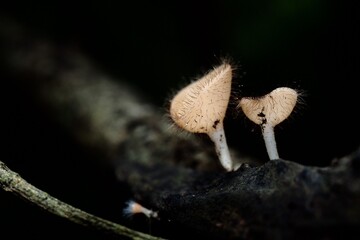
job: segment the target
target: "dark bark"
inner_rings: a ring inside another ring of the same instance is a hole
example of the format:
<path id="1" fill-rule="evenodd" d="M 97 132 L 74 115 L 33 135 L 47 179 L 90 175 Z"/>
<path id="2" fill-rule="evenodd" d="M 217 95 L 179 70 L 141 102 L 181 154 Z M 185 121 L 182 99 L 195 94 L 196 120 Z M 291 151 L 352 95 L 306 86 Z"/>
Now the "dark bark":
<path id="1" fill-rule="evenodd" d="M 119 181 L 128 185 L 137 201 L 154 210 L 158 211 L 160 218 L 156 224 L 160 227 L 175 229 L 175 233 L 165 233 L 171 239 L 195 235 L 210 239 L 310 239 L 339 239 L 350 233 L 359 234 L 360 220 L 360 151 L 355 149 L 353 153 L 338 160 L 332 166 L 324 167 L 307 166 L 281 159 L 259 164 L 244 165 L 234 172 L 225 172 L 219 164 L 211 142 L 205 137 L 175 133 L 164 113 L 157 111 L 122 82 L 107 76 L 89 63 L 86 58 L 72 49 L 57 46 L 45 41 L 33 40 L 24 44 L 23 39 L 30 39 L 21 32 L 12 41 L 13 48 L 8 49 L 8 63 L 20 79 L 34 91 L 41 92 L 41 99 L 65 127 L 71 130 L 80 142 L 90 149 L 95 149 L 107 159 L 116 172 Z M 232 150 L 236 162 L 244 162 L 245 157 Z"/>

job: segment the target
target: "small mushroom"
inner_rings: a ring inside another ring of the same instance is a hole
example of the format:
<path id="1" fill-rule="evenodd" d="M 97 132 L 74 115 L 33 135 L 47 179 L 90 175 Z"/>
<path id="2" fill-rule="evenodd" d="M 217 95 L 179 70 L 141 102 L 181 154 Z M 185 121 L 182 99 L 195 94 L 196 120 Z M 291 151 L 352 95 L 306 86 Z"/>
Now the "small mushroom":
<path id="1" fill-rule="evenodd" d="M 269 93 L 264 96 L 257 98 L 244 97 L 240 100 L 238 105 L 249 119 L 255 123 L 261 126 L 261 128 L 267 151 L 270 160 L 279 159 L 274 132 L 274 127 L 289 117 L 295 106 L 297 102 L 298 96 L 298 92 L 293 89 L 286 87 L 281 87 L 275 89 Z"/>
<path id="2" fill-rule="evenodd" d="M 159 213 L 150 209 L 146 208 L 137 202 L 133 201 L 134 200 L 130 200 L 126 202 L 126 206 L 123 210 L 123 214 L 128 217 L 132 216 L 136 214 L 142 213 L 143 214 L 149 218 L 159 218 L 158 214 Z"/>
<path id="3" fill-rule="evenodd" d="M 232 77 L 232 67 L 227 63 L 223 63 L 211 71 L 201 78 L 193 82 L 178 92 L 171 101 L 170 110 L 170 115 L 173 121 L 181 128 L 193 133 L 206 133 L 215 144 L 215 148 L 221 164 L 227 171 L 233 171 L 233 164 L 226 141 L 224 130 L 223 123 L 230 97 Z"/>

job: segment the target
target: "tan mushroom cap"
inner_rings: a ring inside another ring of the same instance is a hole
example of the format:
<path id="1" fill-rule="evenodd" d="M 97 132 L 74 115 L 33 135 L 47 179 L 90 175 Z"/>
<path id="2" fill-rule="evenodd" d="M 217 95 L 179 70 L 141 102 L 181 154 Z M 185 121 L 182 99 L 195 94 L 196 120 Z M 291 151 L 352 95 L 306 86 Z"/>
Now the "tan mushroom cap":
<path id="1" fill-rule="evenodd" d="M 215 131 L 218 126 L 222 126 L 222 124 L 230 98 L 232 75 L 232 69 L 230 65 L 224 62 L 223 64 L 215 68 L 203 77 L 187 86 L 177 93 L 171 102 L 170 111 L 171 119 L 180 127 L 190 132 L 197 133 L 209 133 Z"/>
<path id="2" fill-rule="evenodd" d="M 238 107 L 241 107 L 245 115 L 252 121 L 260 125 L 268 123 L 274 126 L 278 124 L 284 120 L 289 117 L 295 106 L 297 101 L 298 95 L 297 91 L 293 89 L 286 87 L 281 87 L 275 89 L 269 93 L 262 97 L 258 98 L 249 98 L 245 97 L 240 100 Z"/>

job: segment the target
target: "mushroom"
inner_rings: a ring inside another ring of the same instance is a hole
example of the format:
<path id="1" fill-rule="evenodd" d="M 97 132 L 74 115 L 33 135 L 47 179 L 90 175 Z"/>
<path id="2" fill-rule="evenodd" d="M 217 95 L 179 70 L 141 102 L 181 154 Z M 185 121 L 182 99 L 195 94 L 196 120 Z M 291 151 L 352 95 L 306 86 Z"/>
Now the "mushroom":
<path id="1" fill-rule="evenodd" d="M 193 82 L 178 92 L 171 101 L 170 110 L 170 115 L 173 121 L 181 128 L 193 133 L 205 133 L 208 135 L 215 145 L 216 152 L 222 166 L 228 171 L 232 171 L 234 166 L 230 155 L 225 135 L 223 123 L 230 97 L 232 80 L 232 67 L 227 63 L 223 63 L 199 79 Z"/>
<path id="2" fill-rule="evenodd" d="M 134 200 L 130 200 L 126 202 L 126 206 L 123 210 L 123 212 L 124 216 L 129 217 L 135 214 L 141 213 L 148 217 L 149 218 L 159 218 L 158 214 L 159 213 L 147 208 L 146 208 L 137 202 L 133 201 Z"/>
<path id="3" fill-rule="evenodd" d="M 255 123 L 261 126 L 261 128 L 267 151 L 270 160 L 279 159 L 279 155 L 277 149 L 274 131 L 274 127 L 289 117 L 295 106 L 297 102 L 298 96 L 298 92 L 293 89 L 286 87 L 281 87 L 275 89 L 269 93 L 262 97 L 258 98 L 244 97 L 240 100 L 238 105 L 249 119 Z"/>

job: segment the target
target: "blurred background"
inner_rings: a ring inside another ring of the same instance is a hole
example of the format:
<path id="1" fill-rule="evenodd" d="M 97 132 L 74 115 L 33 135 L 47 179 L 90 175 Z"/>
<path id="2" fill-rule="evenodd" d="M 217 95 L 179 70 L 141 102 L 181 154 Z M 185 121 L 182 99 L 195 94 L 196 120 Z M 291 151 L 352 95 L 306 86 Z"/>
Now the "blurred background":
<path id="1" fill-rule="evenodd" d="M 224 58 L 229 59 L 237 67 L 234 79 L 234 99 L 246 96 L 261 96 L 280 86 L 289 86 L 302 92 L 302 102 L 288 120 L 276 127 L 275 131 L 280 157 L 306 165 L 327 166 L 331 161 L 354 151 L 360 145 L 357 115 L 359 110 L 358 83 L 360 75 L 360 24 L 360 3 L 356 1 L 303 0 L 299 1 L 280 0 L 258 1 L 167 1 L 93 1 L 83 2 L 55 1 L 45 2 L 27 1 L 1 4 L 0 15 L 23 25 L 28 31 L 59 44 L 73 46 L 80 50 L 103 71 L 117 79 L 130 83 L 144 97 L 161 111 L 166 112 L 167 103 L 175 91 L 220 63 Z M 0 127 L 2 144 L 0 159 L 35 185 L 64 200 L 101 216 L 136 227 L 136 221 L 130 223 L 120 218 L 123 201 L 130 197 L 125 187 L 117 184 L 111 168 L 99 165 L 97 157 L 80 147 L 71 133 L 66 131 L 39 103 L 33 100 L 33 95 L 8 74 L 9 68 L 0 71 L 1 87 L 0 102 L 1 112 Z M 10 230 L 15 226 L 40 239 L 45 239 L 47 232 L 59 232 L 59 226 L 66 229 L 74 228 L 76 236 L 97 239 L 96 234 L 84 233 L 81 228 L 39 211 L 7 193 L 0 191 L 2 216 L 0 227 L 17 236 L 23 233 Z M 229 145 L 240 152 L 266 162 L 267 156 L 260 129 L 231 108 L 224 123 Z M 62 237 L 71 236 L 68 231 L 57 233 Z M 36 223 L 35 227 L 28 226 L 29 222 Z"/>

